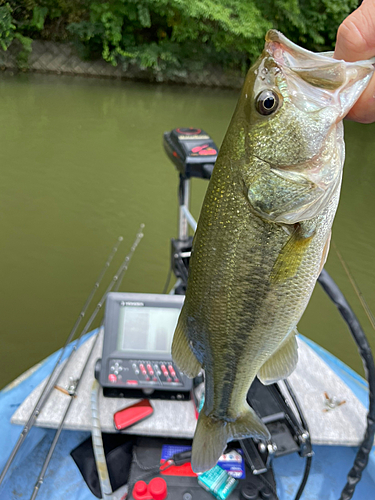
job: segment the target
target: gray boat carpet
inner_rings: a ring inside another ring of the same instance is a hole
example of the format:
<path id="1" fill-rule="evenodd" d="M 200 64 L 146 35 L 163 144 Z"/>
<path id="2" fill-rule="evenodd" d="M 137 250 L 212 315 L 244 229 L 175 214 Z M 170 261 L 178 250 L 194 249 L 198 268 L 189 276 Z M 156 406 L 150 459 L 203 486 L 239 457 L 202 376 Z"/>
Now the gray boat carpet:
<path id="1" fill-rule="evenodd" d="M 298 337 L 299 359 L 296 370 L 288 379 L 300 403 L 309 425 L 313 444 L 357 446 L 362 440 L 365 432 L 367 411 L 354 394 L 316 353 Z M 190 401 L 184 402 L 157 400 L 152 400 L 154 415 L 122 432 L 133 434 L 166 437 L 193 438 L 196 423 L 194 404 Z M 91 389 L 94 378 L 94 368 L 96 360 L 101 357 L 102 337 L 100 337 L 91 356 L 64 425 L 64 429 L 77 430 L 91 430 L 91 416 L 90 401 Z M 48 428 L 57 428 L 69 403 L 70 397 L 55 388 L 38 417 L 35 425 Z M 77 379 L 85 363 L 95 337 L 93 336 L 84 343 L 71 358 L 57 384 L 60 388 L 68 386 L 70 378 Z M 113 416 L 115 412 L 137 401 L 137 399 L 105 398 L 101 395 L 99 402 L 100 408 L 100 419 L 103 432 L 116 432 L 113 423 Z M 11 423 L 25 425 L 37 401 L 46 382 L 45 379 L 18 408 L 11 419 Z M 327 412 L 327 400 L 325 394 L 345 403 Z"/>

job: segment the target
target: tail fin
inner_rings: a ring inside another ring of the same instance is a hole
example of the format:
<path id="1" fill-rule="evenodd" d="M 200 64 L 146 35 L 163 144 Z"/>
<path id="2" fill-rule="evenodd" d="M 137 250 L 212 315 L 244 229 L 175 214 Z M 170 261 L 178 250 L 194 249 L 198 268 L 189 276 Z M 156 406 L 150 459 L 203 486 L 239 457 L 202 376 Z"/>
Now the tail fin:
<path id="1" fill-rule="evenodd" d="M 242 413 L 239 418 L 232 422 L 226 421 L 205 415 L 205 408 L 201 409 L 193 442 L 192 453 L 192 470 L 197 473 L 206 471 L 214 467 L 225 449 L 227 442 L 233 439 L 239 439 L 247 437 L 254 437 L 267 440 L 270 439 L 269 431 L 251 407 L 247 406 Z"/>
<path id="2" fill-rule="evenodd" d="M 219 420 L 205 415 L 205 408 L 203 407 L 199 415 L 197 426 L 194 437 L 192 449 L 192 458 L 191 462 L 193 471 L 197 473 L 206 471 L 215 466 L 219 458 L 222 454 L 226 446 L 227 442 L 231 438 L 229 424 L 223 420 Z"/>

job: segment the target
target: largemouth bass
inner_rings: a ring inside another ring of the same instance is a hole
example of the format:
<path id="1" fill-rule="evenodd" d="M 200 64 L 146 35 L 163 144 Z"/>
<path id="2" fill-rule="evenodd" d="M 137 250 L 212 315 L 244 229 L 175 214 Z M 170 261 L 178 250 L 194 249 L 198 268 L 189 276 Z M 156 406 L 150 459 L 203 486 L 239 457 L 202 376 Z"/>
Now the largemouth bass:
<path id="1" fill-rule="evenodd" d="M 373 71 L 373 64 L 369 61 L 350 63 L 334 60 L 331 53 L 316 54 L 298 47 L 276 30 L 267 32 L 265 50 L 247 75 L 238 104 L 221 148 L 205 198 L 193 244 L 186 297 L 175 332 L 172 347 L 172 355 L 177 365 L 186 375 L 194 378 L 203 367 L 205 374 L 205 402 L 198 419 L 192 450 L 192 466 L 195 473 L 213 468 L 229 440 L 253 436 L 265 440 L 270 437 L 268 430 L 246 401 L 248 389 L 256 376 L 266 385 L 289 376 L 297 364 L 296 326 L 307 304 L 327 256 L 333 219 L 338 205 L 344 157 L 343 126 L 341 121 L 367 85 Z"/>

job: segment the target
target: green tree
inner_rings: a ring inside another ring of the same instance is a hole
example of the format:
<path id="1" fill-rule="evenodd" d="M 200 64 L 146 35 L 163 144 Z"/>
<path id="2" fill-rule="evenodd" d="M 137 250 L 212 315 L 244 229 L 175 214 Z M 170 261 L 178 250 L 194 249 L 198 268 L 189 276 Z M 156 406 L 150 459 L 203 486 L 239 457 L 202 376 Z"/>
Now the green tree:
<path id="1" fill-rule="evenodd" d="M 4 51 L 15 37 L 25 44 L 26 39 L 70 40 L 75 42 L 83 58 L 102 57 L 112 65 L 135 63 L 142 68 L 150 68 L 156 75 L 185 70 L 198 70 L 209 65 L 218 66 L 225 70 L 245 70 L 263 48 L 265 32 L 272 27 L 278 29 L 295 42 L 313 50 L 333 49 L 337 28 L 342 21 L 357 5 L 357 0 L 106 0 L 11 0 L 7 2 L 0 0 L 0 43 Z"/>

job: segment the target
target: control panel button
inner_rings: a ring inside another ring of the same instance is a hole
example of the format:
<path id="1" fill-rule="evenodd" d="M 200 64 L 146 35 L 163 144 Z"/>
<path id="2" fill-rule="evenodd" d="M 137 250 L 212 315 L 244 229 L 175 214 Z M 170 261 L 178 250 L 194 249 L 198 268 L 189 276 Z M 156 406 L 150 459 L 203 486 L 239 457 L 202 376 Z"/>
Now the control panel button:
<path id="1" fill-rule="evenodd" d="M 143 375 L 147 375 L 147 371 L 144 365 L 145 364 L 140 363 L 139 366 L 139 368 L 141 372 Z"/>
<path id="2" fill-rule="evenodd" d="M 172 365 L 169 365 L 168 367 L 170 375 L 173 377 L 177 376 L 176 375 L 176 373 Z"/>
<path id="3" fill-rule="evenodd" d="M 129 385 L 138 385 L 138 381 L 136 380 L 128 380 L 125 382 Z"/>
<path id="4" fill-rule="evenodd" d="M 108 379 L 109 381 L 113 383 L 117 382 L 117 376 L 114 374 L 109 374 Z"/>
<path id="5" fill-rule="evenodd" d="M 147 364 L 147 369 L 149 374 L 152 376 L 154 375 L 154 370 L 152 368 L 151 364 Z"/>

